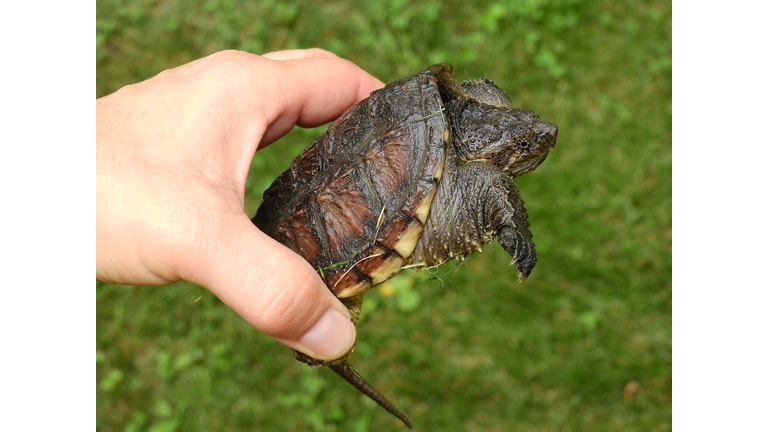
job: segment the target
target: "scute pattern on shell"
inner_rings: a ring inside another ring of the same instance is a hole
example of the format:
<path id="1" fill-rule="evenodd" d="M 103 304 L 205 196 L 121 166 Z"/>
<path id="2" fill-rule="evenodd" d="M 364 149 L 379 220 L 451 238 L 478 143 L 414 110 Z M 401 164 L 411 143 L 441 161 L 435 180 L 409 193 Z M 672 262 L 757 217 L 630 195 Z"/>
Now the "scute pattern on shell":
<path id="1" fill-rule="evenodd" d="M 357 294 L 385 280 L 400 270 L 400 266 L 410 255 L 423 229 L 444 163 L 448 127 L 441 115 L 444 106 L 438 91 L 436 71 L 429 69 L 409 78 L 394 82 L 350 109 L 302 152 L 264 195 L 264 203 L 253 220 L 266 233 L 305 257 L 314 268 L 320 269 L 328 285 L 336 295 L 342 298 Z"/>

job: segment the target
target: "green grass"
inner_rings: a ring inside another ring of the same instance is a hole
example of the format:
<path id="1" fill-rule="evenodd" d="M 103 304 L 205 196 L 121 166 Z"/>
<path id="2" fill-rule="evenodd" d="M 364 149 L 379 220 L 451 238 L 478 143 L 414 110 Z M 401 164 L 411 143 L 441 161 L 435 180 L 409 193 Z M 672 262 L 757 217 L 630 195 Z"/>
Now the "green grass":
<path id="1" fill-rule="evenodd" d="M 537 172 L 516 180 L 529 213 L 540 262 L 528 280 L 519 285 L 506 253 L 495 243 L 471 257 L 455 271 L 428 282 L 429 274 L 403 275 L 367 295 L 352 364 L 411 418 L 415 430 L 520 431 L 671 431 L 671 2 L 521 0 L 508 2 L 426 1 L 327 2 L 102 0 L 97 3 L 97 97 L 218 50 L 234 48 L 259 53 L 288 48 L 323 47 L 349 59 L 388 83 L 437 62 L 454 63 L 459 78 L 489 77 L 508 92 L 517 106 L 531 109 L 560 128 L 557 146 Z M 211 294 L 192 284 L 180 283 L 162 287 L 129 287 L 98 283 L 97 288 L 97 429 L 107 431 L 277 430 L 281 431 L 396 430 L 398 422 L 328 370 L 314 370 L 292 359 L 290 350 L 252 328 Z M 249 179 L 245 211 L 254 214 L 265 188 L 322 129 L 292 131 L 282 142 L 256 154 Z M 624 399 L 624 387 L 633 380 L 640 385 L 632 398 Z"/>

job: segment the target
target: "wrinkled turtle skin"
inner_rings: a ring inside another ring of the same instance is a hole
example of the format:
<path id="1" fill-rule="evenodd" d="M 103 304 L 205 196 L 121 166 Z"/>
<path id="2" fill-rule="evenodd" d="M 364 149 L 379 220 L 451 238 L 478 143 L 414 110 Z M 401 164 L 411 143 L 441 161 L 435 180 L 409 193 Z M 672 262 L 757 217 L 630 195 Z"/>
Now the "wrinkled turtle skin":
<path id="1" fill-rule="evenodd" d="M 508 95 L 487 78 L 459 83 L 453 79 L 453 65 L 438 64 L 407 78 L 390 83 L 346 111 L 321 136 L 314 140 L 264 194 L 264 201 L 253 220 L 261 230 L 304 257 L 321 274 L 329 289 L 347 306 L 356 324 L 364 292 L 397 274 L 404 267 L 422 269 L 467 256 L 496 238 L 510 255 L 520 282 L 527 278 L 537 261 L 525 207 L 512 178 L 533 171 L 554 147 L 558 131 L 554 125 L 540 121 L 536 113 L 513 107 Z M 346 360 L 351 351 L 339 360 L 324 362 L 295 351 L 296 358 L 312 366 L 328 366 L 411 427 L 407 418 L 350 368 Z"/>

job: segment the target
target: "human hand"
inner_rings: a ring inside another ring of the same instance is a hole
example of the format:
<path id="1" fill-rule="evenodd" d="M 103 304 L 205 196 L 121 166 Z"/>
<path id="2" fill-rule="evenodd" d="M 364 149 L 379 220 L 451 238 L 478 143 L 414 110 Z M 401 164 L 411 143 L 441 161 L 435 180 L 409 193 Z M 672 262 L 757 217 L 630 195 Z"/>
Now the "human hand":
<path id="1" fill-rule="evenodd" d="M 125 87 L 96 101 L 97 137 L 97 236 L 96 263 L 97 279 L 113 283 L 154 285 L 186 280 L 207 288 L 255 327 L 291 347 L 322 360 L 338 359 L 354 344 L 355 332 L 347 311 L 304 259 L 258 230 L 244 212 L 245 181 L 255 152 L 280 138 L 294 126 L 313 127 L 331 120 L 384 84 L 351 63 L 320 49 L 275 52 L 261 56 L 227 50 L 161 73 L 146 81 Z"/>

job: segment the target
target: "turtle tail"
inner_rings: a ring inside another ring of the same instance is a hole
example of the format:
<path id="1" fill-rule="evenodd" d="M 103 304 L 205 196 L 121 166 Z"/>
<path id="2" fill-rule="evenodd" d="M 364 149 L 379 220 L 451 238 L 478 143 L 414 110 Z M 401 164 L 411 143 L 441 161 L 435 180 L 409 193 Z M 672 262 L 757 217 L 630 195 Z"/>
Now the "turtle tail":
<path id="1" fill-rule="evenodd" d="M 399 419 L 410 428 L 412 427 L 408 418 L 396 408 L 382 395 L 366 381 L 351 367 L 347 361 L 331 365 L 330 368 L 361 392 L 379 404 L 379 405 Z"/>

